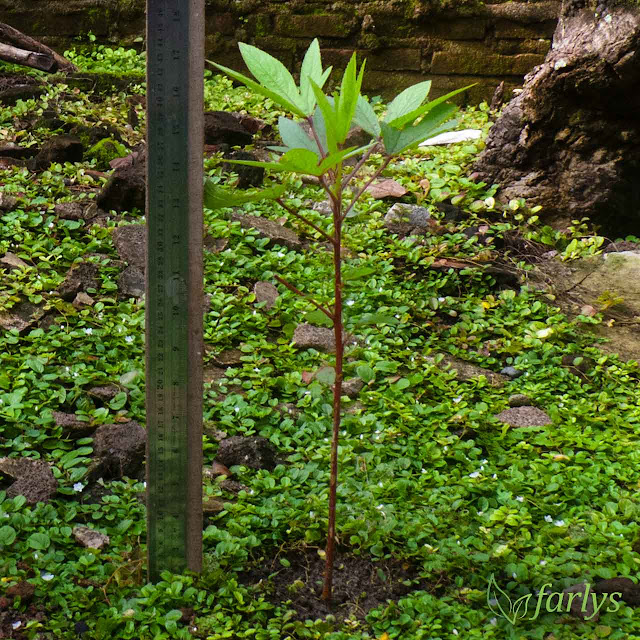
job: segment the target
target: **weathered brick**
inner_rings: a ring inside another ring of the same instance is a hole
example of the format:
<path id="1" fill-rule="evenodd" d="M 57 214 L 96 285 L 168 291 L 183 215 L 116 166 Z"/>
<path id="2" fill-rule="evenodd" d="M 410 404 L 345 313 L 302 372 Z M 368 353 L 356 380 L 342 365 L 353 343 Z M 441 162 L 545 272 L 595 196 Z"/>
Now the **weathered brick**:
<path id="1" fill-rule="evenodd" d="M 210 15 L 212 14 L 206 15 L 205 22 L 205 30 L 208 35 L 212 35 L 216 33 L 227 35 L 233 35 L 235 30 L 241 23 L 239 17 L 230 13 L 216 14 Z"/>
<path id="2" fill-rule="evenodd" d="M 484 8 L 483 13 L 487 16 L 493 18 L 505 18 L 523 24 L 534 24 L 549 21 L 555 21 L 559 17 L 561 8 L 561 2 L 555 1 L 548 1 L 546 2 L 507 2 L 496 4 L 487 4 Z"/>
<path id="3" fill-rule="evenodd" d="M 367 69 L 372 70 L 399 71 L 419 71 L 421 68 L 421 53 L 420 49 L 386 49 L 374 52 L 369 52 L 363 51 L 362 56 L 367 58 Z"/>
<path id="4" fill-rule="evenodd" d="M 431 35 L 451 40 L 480 40 L 484 39 L 489 22 L 487 19 L 477 18 L 463 18 L 457 19 L 438 20 L 424 24 L 424 32 Z"/>
<path id="5" fill-rule="evenodd" d="M 505 38 L 528 39 L 544 38 L 547 39 L 552 37 L 556 27 L 556 21 L 552 20 L 534 24 L 526 25 L 519 24 L 516 22 L 508 20 L 496 20 L 494 27 L 494 34 L 496 38 Z"/>
<path id="6" fill-rule="evenodd" d="M 355 32 L 357 25 L 355 20 L 344 15 L 332 14 L 320 14 L 316 15 L 277 15 L 275 23 L 275 33 L 281 35 L 299 37 L 322 37 L 343 38 L 347 37 Z"/>
<path id="7" fill-rule="evenodd" d="M 532 53 L 546 55 L 550 49 L 551 45 L 551 41 L 546 39 L 530 39 L 526 40 L 512 39 L 503 39 L 494 41 L 493 50 L 497 53 L 508 55 L 515 55 L 521 53 Z"/>
<path id="8" fill-rule="evenodd" d="M 471 56 L 467 53 L 455 53 L 447 51 L 437 51 L 433 55 L 433 59 L 431 63 L 431 73 L 444 74 L 464 74 L 484 76 L 523 76 L 536 66 L 544 61 L 544 57 L 536 53 L 523 53 L 513 56 L 505 56 L 498 53 L 489 55 L 485 52 L 475 56 Z"/>

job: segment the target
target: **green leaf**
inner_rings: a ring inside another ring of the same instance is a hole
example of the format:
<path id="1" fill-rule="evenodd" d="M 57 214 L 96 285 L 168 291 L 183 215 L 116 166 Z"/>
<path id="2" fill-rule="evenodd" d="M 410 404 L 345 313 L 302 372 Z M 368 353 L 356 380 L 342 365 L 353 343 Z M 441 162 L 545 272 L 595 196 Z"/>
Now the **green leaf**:
<path id="1" fill-rule="evenodd" d="M 139 377 L 141 371 L 133 370 L 121 375 L 119 379 L 120 384 L 127 385 L 131 383 Z"/>
<path id="2" fill-rule="evenodd" d="M 315 310 L 309 312 L 305 314 L 305 322 L 307 322 L 316 325 L 332 327 L 334 323 L 324 313 L 319 310 Z"/>
<path id="3" fill-rule="evenodd" d="M 17 535 L 15 530 L 10 526 L 6 525 L 1 527 L 0 528 L 0 544 L 6 546 L 11 545 L 14 541 Z"/>
<path id="4" fill-rule="evenodd" d="M 259 83 L 244 75 L 220 64 L 207 60 L 207 62 L 239 82 L 240 82 L 259 94 L 269 98 L 275 103 L 283 107 L 292 113 L 305 118 L 305 112 L 296 104 L 289 99 L 274 92 L 264 87 Z"/>
<path id="5" fill-rule="evenodd" d="M 240 52 L 247 67 L 262 86 L 287 99 L 298 107 L 302 108 L 301 97 L 292 76 L 283 63 L 266 52 L 245 43 L 238 43 Z"/>
<path id="6" fill-rule="evenodd" d="M 34 356 L 29 356 L 26 360 L 26 364 L 29 368 L 38 373 L 42 373 L 44 370 L 43 360 L 41 358 Z"/>
<path id="7" fill-rule="evenodd" d="M 418 108 L 428 96 L 431 86 L 431 81 L 425 81 L 409 87 L 396 96 L 388 106 L 383 122 L 389 124 L 394 120 L 411 112 Z"/>
<path id="8" fill-rule="evenodd" d="M 316 97 L 320 111 L 321 111 L 325 127 L 327 143 L 327 147 L 330 152 L 334 152 L 337 151 L 337 136 L 336 121 L 337 117 L 335 112 L 328 99 L 317 84 L 310 80 L 312 88 Z"/>
<path id="9" fill-rule="evenodd" d="M 376 313 L 366 313 L 361 316 L 355 323 L 356 326 L 370 325 L 375 324 L 397 324 L 398 320 L 393 316 L 389 316 L 384 314 Z"/>
<path id="10" fill-rule="evenodd" d="M 354 123 L 375 138 L 379 138 L 381 131 L 379 121 L 372 107 L 368 101 L 364 96 L 360 95 L 358 98 L 354 115 Z"/>
<path id="11" fill-rule="evenodd" d="M 445 122 L 457 109 L 456 105 L 440 104 L 431 110 L 417 125 L 401 130 L 399 130 L 384 123 L 382 125 L 382 134 L 385 150 L 388 155 L 398 154 L 432 136 L 452 128 L 458 123 L 455 121 Z"/>
<path id="12" fill-rule="evenodd" d="M 400 378 L 400 379 L 396 381 L 393 385 L 394 389 L 398 390 L 402 390 L 408 388 L 410 385 L 410 381 L 406 378 Z"/>
<path id="13" fill-rule="evenodd" d="M 316 107 L 313 118 L 313 128 L 319 141 L 322 148 L 321 150 L 323 154 L 326 154 L 328 149 L 326 128 L 323 114 L 319 107 Z"/>
<path id="14" fill-rule="evenodd" d="M 250 202 L 265 200 L 271 200 L 279 198 L 285 193 L 286 189 L 285 185 L 278 185 L 260 190 L 249 190 L 242 192 L 235 190 L 227 189 L 218 185 L 211 180 L 206 179 L 204 189 L 204 206 L 210 209 L 218 209 L 237 206 Z"/>
<path id="15" fill-rule="evenodd" d="M 39 550 L 46 550 L 50 545 L 50 539 L 47 533 L 33 533 L 27 540 L 28 546 L 34 549 Z"/>
<path id="16" fill-rule="evenodd" d="M 303 109 L 307 115 L 311 115 L 314 111 L 317 102 L 309 80 L 313 80 L 320 88 L 322 88 L 330 74 L 332 67 L 330 67 L 323 72 L 322 67 L 319 43 L 317 38 L 312 41 L 306 53 L 303 60 L 300 72 L 300 90 Z"/>
<path id="17" fill-rule="evenodd" d="M 306 132 L 299 123 L 284 117 L 280 117 L 278 121 L 278 129 L 284 144 L 290 149 L 303 148 L 318 154 L 319 149 L 317 144 Z"/>
<path id="18" fill-rule="evenodd" d="M 361 365 L 356 368 L 356 372 L 359 378 L 365 383 L 371 382 L 376 379 L 375 373 L 373 369 L 368 365 Z"/>
<path id="19" fill-rule="evenodd" d="M 119 392 L 109 403 L 109 407 L 113 410 L 118 410 L 124 407 L 127 401 L 127 394 L 124 392 Z"/>
<path id="20" fill-rule="evenodd" d="M 343 75 L 339 97 L 339 101 L 336 99 L 335 111 L 337 115 L 336 128 L 337 142 L 343 143 L 349 131 L 352 127 L 353 120 L 360 92 L 365 64 L 361 66 L 360 73 L 356 75 L 356 55 L 354 52 Z"/>
<path id="21" fill-rule="evenodd" d="M 344 268 L 342 279 L 345 281 L 359 280 L 360 279 L 378 272 L 378 269 L 373 267 L 363 266 L 362 267 L 350 268 Z"/>
<path id="22" fill-rule="evenodd" d="M 331 385 L 335 384 L 336 374 L 334 367 L 321 367 L 315 374 L 315 379 L 322 384 Z"/>

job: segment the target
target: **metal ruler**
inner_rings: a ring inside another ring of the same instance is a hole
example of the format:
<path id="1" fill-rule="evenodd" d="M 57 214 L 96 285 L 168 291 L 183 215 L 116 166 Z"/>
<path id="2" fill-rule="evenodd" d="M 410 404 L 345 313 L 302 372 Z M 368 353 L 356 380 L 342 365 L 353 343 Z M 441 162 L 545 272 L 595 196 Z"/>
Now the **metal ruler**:
<path id="1" fill-rule="evenodd" d="M 202 247 L 204 20 L 204 0 L 147 0 L 147 169 L 146 364 L 148 572 L 150 581 L 157 581 L 164 570 L 179 573 L 185 570 L 200 571 L 202 563 L 202 323 L 203 280 Z"/>

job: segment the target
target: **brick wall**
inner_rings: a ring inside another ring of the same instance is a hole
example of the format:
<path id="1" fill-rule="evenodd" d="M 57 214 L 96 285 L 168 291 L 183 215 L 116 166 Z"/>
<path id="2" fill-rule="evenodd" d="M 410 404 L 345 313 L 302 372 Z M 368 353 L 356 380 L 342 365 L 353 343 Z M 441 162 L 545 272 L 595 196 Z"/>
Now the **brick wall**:
<path id="1" fill-rule="evenodd" d="M 525 74 L 542 61 L 549 48 L 560 8 L 560 2 L 553 0 L 533 2 L 499 2 L 477 6 L 464 5 L 455 13 L 438 13 L 425 9 L 425 0 L 372 0 L 331 2 L 319 0 L 206 0 L 207 57 L 240 70 L 244 68 L 237 47 L 238 41 L 251 43 L 272 53 L 293 70 L 298 68 L 305 50 L 313 37 L 319 37 L 325 63 L 342 69 L 354 51 L 368 62 L 364 90 L 370 95 L 390 96 L 406 86 L 425 79 L 433 81 L 432 97 L 463 85 L 478 83 L 466 93 L 464 100 L 473 103 L 490 98 L 496 86 L 504 79 L 507 90 L 517 87 Z M 99 41 L 132 44 L 144 34 L 144 0 L 0 0 L 0 20 L 59 48 L 69 47 L 75 36 L 92 31 Z"/>

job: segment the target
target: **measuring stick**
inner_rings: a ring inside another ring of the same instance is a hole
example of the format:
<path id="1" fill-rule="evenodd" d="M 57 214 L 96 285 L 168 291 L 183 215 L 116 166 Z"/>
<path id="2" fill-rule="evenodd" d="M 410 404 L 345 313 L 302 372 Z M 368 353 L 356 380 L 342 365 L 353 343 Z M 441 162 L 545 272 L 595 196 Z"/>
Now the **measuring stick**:
<path id="1" fill-rule="evenodd" d="M 147 162 L 146 367 L 148 573 L 150 582 L 158 581 L 163 570 L 180 573 L 187 569 L 200 572 L 202 564 L 202 391 L 203 216 L 203 146 L 204 0 L 147 0 Z"/>

